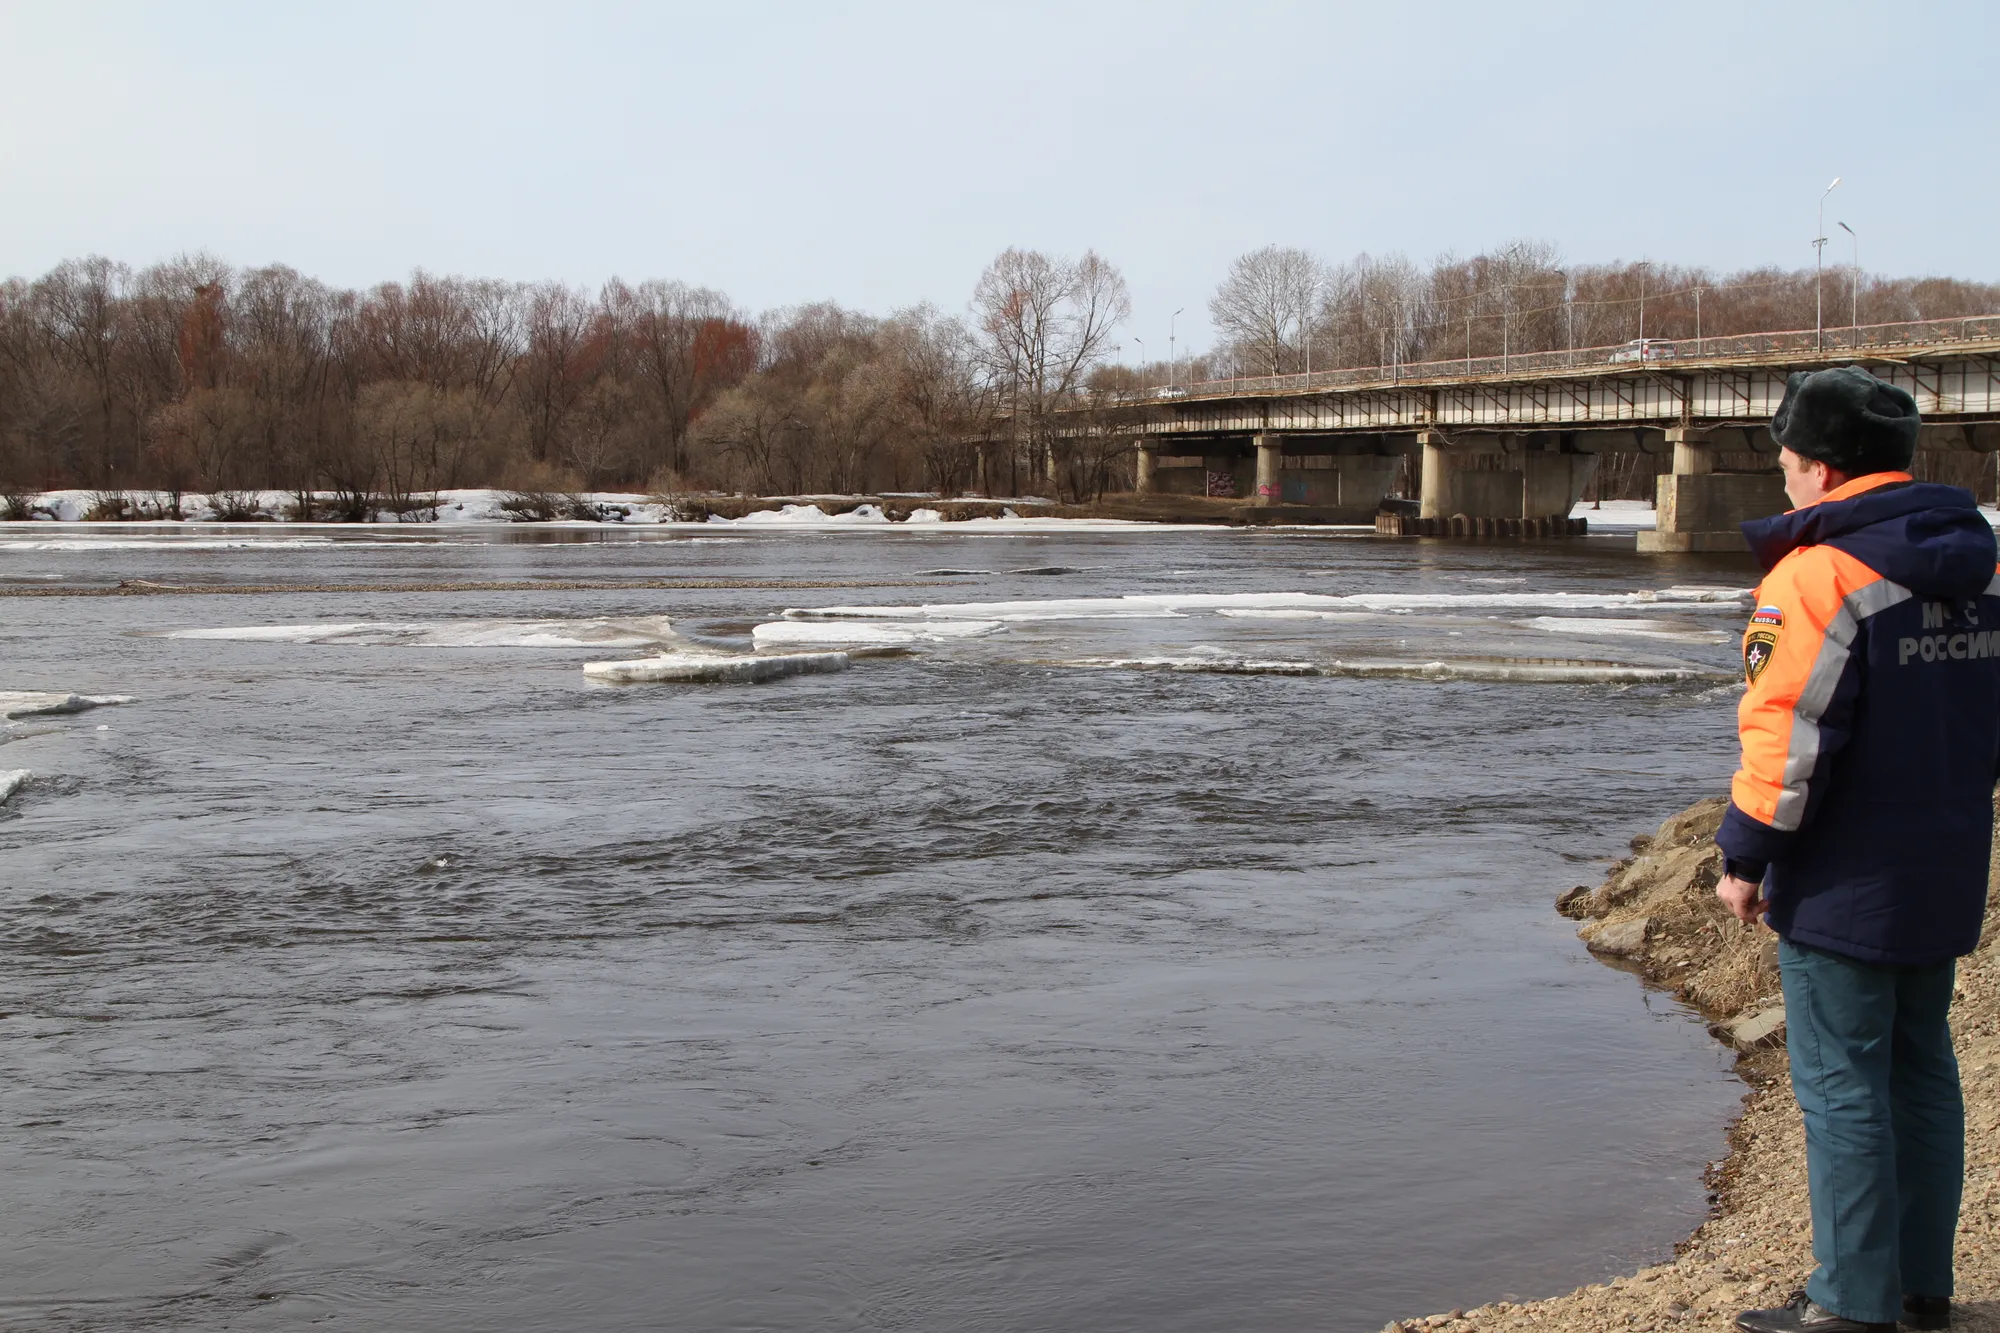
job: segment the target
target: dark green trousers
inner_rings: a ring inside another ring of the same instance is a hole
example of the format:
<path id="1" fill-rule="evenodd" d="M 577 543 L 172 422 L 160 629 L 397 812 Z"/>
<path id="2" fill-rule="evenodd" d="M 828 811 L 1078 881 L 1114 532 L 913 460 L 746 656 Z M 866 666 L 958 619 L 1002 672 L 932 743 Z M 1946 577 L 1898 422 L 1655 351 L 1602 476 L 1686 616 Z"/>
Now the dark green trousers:
<path id="1" fill-rule="evenodd" d="M 1887 1323 L 1900 1319 L 1902 1295 L 1951 1296 L 1952 1258 L 1964 1173 L 1964 1110 L 1947 1017 L 1954 987 L 1955 963 L 1883 967 L 1785 940 L 1780 955 L 1792 1080 L 1805 1122 L 1815 1271 L 1805 1289 L 1814 1302 L 1848 1319 Z"/>

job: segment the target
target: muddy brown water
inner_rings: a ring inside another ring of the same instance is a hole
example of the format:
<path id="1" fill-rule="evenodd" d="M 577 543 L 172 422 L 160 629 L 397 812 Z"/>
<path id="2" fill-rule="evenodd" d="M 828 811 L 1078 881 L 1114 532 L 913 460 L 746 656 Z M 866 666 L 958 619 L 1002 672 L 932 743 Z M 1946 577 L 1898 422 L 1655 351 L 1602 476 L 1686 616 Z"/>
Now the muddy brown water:
<path id="1" fill-rule="evenodd" d="M 1615 600 L 1683 585 L 1748 587 L 1745 563 L 1638 558 L 1628 539 L 1480 546 L 1285 532 L 846 533 L 452 530 L 286 546 L 296 529 L 246 531 L 235 549 L 46 524 L 0 530 L 0 583 L 46 589 L 139 579 L 236 587 L 569 582 L 611 588 L 0 599 L 0 687 L 132 696 L 127 705 L 7 724 L 0 765 L 37 775 L 0 814 L 0 1125 L 9 1181 L 0 1223 L 0 1324 L 23 1329 L 830 1330 L 1370 1330 L 1395 1315 L 1553 1292 L 1665 1254 L 1704 1214 L 1701 1174 L 1742 1091 L 1697 1021 L 1587 956 L 1549 903 L 1669 812 L 1726 781 L 1735 691 L 1706 678 L 1557 684 L 1290 674 L 1271 663 L 1562 661 L 1727 673 L 1739 603 Z M 1442 594 L 1444 606 L 1363 605 L 1326 617 L 1029 618 L 832 674 L 751 686 L 592 686 L 580 664 L 640 650 L 492 644 L 516 624 L 650 619 L 728 647 L 787 607 L 1190 593 Z M 617 588 L 621 580 L 896 581 L 931 575 L 944 589 Z M 1564 592 L 1607 605 L 1495 603 Z M 298 624 L 364 626 L 317 643 Z M 188 628 L 280 637 L 174 638 Z"/>

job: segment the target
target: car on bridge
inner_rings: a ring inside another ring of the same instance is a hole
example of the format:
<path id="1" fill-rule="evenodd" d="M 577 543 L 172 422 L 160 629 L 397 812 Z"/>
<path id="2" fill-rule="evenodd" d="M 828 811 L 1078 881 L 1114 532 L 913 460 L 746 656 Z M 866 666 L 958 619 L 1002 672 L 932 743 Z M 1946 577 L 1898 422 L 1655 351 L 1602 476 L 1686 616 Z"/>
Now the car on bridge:
<path id="1" fill-rule="evenodd" d="M 1607 359 L 1610 364 L 1644 362 L 1675 359 L 1677 354 L 1675 344 L 1669 340 L 1653 338 L 1633 339 L 1612 351 Z"/>

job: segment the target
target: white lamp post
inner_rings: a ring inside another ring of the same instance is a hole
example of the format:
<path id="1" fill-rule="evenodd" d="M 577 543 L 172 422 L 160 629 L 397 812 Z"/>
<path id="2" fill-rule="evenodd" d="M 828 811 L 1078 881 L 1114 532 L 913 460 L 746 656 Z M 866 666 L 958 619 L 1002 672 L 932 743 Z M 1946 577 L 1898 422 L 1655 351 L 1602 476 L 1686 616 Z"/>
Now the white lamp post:
<path id="1" fill-rule="evenodd" d="M 1563 297 L 1567 347 L 1566 364 L 1574 364 L 1573 294 L 1570 275 L 1567 270 L 1555 269 L 1554 273 L 1563 279 Z"/>
<path id="2" fill-rule="evenodd" d="M 1850 277 L 1850 328 L 1858 330 L 1858 284 L 1860 273 L 1858 261 L 1858 234 L 1843 220 L 1836 224 L 1849 234 L 1853 245 L 1853 258 Z M 1858 347 L 1858 332 L 1854 336 Z"/>
<path id="3" fill-rule="evenodd" d="M 1819 202 L 1815 237 L 1813 243 L 1816 253 L 1815 297 L 1816 307 L 1815 350 L 1823 350 L 1823 301 L 1821 291 L 1823 268 L 1823 250 L 1828 238 L 1824 234 L 1824 203 L 1826 198 L 1841 182 L 1841 178 L 1836 176 L 1823 193 Z"/>

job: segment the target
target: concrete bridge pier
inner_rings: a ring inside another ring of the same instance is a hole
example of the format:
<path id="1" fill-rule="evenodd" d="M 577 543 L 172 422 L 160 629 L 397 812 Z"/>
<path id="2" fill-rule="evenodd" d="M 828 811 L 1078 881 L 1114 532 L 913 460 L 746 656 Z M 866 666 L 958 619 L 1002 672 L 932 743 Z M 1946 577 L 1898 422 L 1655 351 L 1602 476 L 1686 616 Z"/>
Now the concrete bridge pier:
<path id="1" fill-rule="evenodd" d="M 1157 465 L 1158 441 L 1150 437 L 1141 437 L 1137 442 L 1135 470 L 1135 491 L 1139 494 L 1153 494 L 1156 487 L 1155 471 Z"/>
<path id="2" fill-rule="evenodd" d="M 1282 501 L 1282 487 L 1281 478 L 1283 437 L 1278 433 L 1265 432 L 1254 436 L 1256 456 L 1255 471 L 1255 502 L 1260 505 L 1275 505 Z"/>
<path id="3" fill-rule="evenodd" d="M 1672 475 L 1681 476 L 1709 475 L 1715 471 L 1715 445 L 1707 433 L 1690 428 L 1674 427 L 1664 432 L 1672 449 Z"/>
<path id="4" fill-rule="evenodd" d="M 1422 453 L 1418 519 L 1446 520 L 1461 514 L 1468 519 L 1529 520 L 1567 516 L 1596 466 L 1595 454 L 1568 452 L 1563 436 L 1553 433 L 1524 434 L 1516 432 L 1470 434 L 1448 443 L 1441 432 L 1425 431 L 1417 434 Z M 1463 459 L 1459 455 L 1498 455 L 1483 460 Z"/>
<path id="5" fill-rule="evenodd" d="M 1674 426 L 1664 432 L 1673 450 L 1673 472 L 1658 477 L 1656 495 L 1656 529 L 1638 534 L 1637 547 L 1640 552 L 1679 553 L 1747 550 L 1739 525 L 1745 520 L 1781 512 L 1789 507 L 1781 477 L 1774 471 L 1716 472 L 1718 450 L 1727 443 L 1757 449 L 1764 431 L 1721 431 L 1693 426 Z"/>
<path id="6" fill-rule="evenodd" d="M 1421 450 L 1419 517 L 1426 519 L 1448 518 L 1451 513 L 1451 461 L 1446 440 L 1440 431 L 1421 431 L 1417 437 Z"/>
<path id="7" fill-rule="evenodd" d="M 1565 451 L 1560 437 L 1552 435 L 1546 438 L 1541 449 L 1528 448 L 1520 456 L 1522 479 L 1521 518 L 1528 519 L 1562 516 L 1567 519 L 1599 465 L 1596 454 Z"/>

